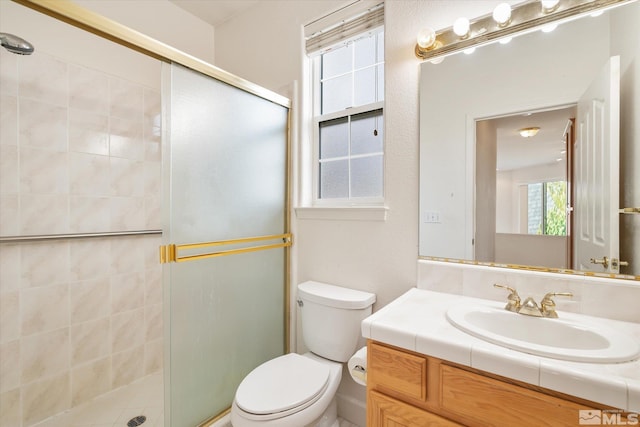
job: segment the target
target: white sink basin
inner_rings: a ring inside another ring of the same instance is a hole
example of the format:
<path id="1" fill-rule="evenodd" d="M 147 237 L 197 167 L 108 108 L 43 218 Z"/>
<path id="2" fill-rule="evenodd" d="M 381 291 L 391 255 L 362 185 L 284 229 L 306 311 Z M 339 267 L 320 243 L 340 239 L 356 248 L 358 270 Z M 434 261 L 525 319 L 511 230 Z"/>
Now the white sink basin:
<path id="1" fill-rule="evenodd" d="M 462 304 L 451 307 L 446 314 L 448 321 L 463 331 L 483 340 L 512 349 L 536 355 L 565 360 L 581 362 L 604 363 L 626 362 L 640 357 L 640 343 L 632 337 L 599 323 L 595 318 L 569 313 L 559 313 L 560 318 L 554 319 L 535 317 L 514 313 L 501 308 L 481 305 Z"/>

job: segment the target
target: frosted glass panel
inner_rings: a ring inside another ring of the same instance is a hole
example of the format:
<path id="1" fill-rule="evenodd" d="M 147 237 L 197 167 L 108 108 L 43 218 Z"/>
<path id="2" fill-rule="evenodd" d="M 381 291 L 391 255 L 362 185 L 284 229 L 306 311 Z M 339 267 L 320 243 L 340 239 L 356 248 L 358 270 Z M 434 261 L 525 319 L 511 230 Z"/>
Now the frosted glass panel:
<path id="1" fill-rule="evenodd" d="M 382 155 L 376 156 L 353 159 L 351 163 L 351 177 L 352 197 L 381 197 L 383 194 L 383 184 L 382 180 L 383 166 Z"/>
<path id="2" fill-rule="evenodd" d="M 352 74 L 349 74 L 322 82 L 322 113 L 325 114 L 345 109 L 352 106 Z"/>
<path id="3" fill-rule="evenodd" d="M 376 91 L 377 87 L 376 76 L 376 67 L 371 67 L 361 70 L 355 72 L 354 95 L 354 104 L 355 106 L 376 102 Z"/>
<path id="4" fill-rule="evenodd" d="M 351 45 L 346 46 L 327 53 L 322 56 L 322 78 L 326 79 L 351 71 L 352 67 L 352 52 L 353 46 Z"/>
<path id="5" fill-rule="evenodd" d="M 383 151 L 383 126 L 382 111 L 378 110 L 370 113 L 360 114 L 352 117 L 351 134 L 352 141 L 351 144 L 351 155 L 378 153 Z"/>
<path id="6" fill-rule="evenodd" d="M 169 134 L 165 141 L 165 208 L 164 243 L 184 244 L 285 233 L 287 109 L 211 78 L 175 65 L 165 65 L 163 72 L 163 108 Z M 175 427 L 192 427 L 230 407 L 237 385 L 256 365 L 284 353 L 285 249 L 272 249 L 262 251 L 166 265 L 164 273 L 166 309 L 165 329 L 168 345 L 165 369 L 166 407 L 166 424 Z"/>
<path id="7" fill-rule="evenodd" d="M 343 118 L 320 123 L 320 159 L 324 159 L 329 158 L 345 156 L 349 155 L 349 131 L 348 118 Z"/>
<path id="8" fill-rule="evenodd" d="M 349 195 L 349 186 L 348 179 L 349 173 L 348 166 L 348 160 L 340 160 L 338 161 L 324 162 L 320 164 L 320 198 L 347 198 Z"/>
<path id="9" fill-rule="evenodd" d="M 355 42 L 355 46 L 354 65 L 356 69 L 366 67 L 372 65 L 376 62 L 376 35 L 370 37 L 364 38 Z"/>

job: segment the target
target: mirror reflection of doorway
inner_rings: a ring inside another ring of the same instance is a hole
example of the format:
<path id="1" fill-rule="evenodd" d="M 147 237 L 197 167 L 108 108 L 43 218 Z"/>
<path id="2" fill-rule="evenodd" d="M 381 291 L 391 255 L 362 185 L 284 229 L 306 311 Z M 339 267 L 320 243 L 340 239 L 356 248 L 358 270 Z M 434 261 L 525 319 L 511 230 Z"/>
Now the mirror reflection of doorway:
<path id="1" fill-rule="evenodd" d="M 608 273 L 619 273 L 621 262 L 619 258 L 619 184 L 620 92 L 619 57 L 612 57 L 585 91 L 577 105 L 549 108 L 476 121 L 475 260 L 508 264 L 526 264 L 565 269 L 592 270 Z"/>
<path id="2" fill-rule="evenodd" d="M 511 264 L 543 265 L 558 268 L 571 268 L 571 220 L 572 205 L 570 153 L 572 145 L 572 125 L 576 112 L 575 104 L 502 116 L 476 122 L 476 209 L 475 260 Z"/>

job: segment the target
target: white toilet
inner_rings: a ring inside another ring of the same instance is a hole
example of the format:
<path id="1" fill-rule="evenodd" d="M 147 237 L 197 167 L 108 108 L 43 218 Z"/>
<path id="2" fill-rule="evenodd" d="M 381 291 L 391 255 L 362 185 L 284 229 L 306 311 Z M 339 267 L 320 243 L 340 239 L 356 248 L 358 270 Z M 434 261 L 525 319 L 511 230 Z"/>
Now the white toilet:
<path id="1" fill-rule="evenodd" d="M 304 341 L 310 352 L 303 355 L 292 353 L 267 361 L 248 374 L 238 387 L 231 411 L 231 420 L 233 427 L 338 427 L 335 394 L 342 376 L 342 363 L 347 361 L 355 352 L 361 332 L 361 321 L 370 314 L 376 294 L 310 281 L 298 285 L 298 303 L 301 315 L 301 325 Z"/>

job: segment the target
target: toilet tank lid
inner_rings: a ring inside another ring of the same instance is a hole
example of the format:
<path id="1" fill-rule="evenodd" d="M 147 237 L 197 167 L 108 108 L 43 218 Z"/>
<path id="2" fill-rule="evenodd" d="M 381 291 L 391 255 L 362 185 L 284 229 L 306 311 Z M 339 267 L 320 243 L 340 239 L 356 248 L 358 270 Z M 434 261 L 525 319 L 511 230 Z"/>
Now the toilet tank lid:
<path id="1" fill-rule="evenodd" d="M 301 299 L 336 308 L 351 309 L 363 309 L 372 305 L 376 299 L 376 295 L 372 293 L 342 287 L 314 281 L 308 281 L 298 285 L 298 295 Z"/>

